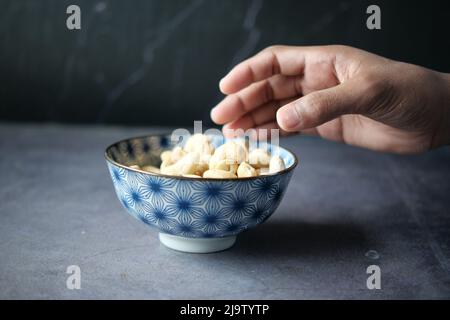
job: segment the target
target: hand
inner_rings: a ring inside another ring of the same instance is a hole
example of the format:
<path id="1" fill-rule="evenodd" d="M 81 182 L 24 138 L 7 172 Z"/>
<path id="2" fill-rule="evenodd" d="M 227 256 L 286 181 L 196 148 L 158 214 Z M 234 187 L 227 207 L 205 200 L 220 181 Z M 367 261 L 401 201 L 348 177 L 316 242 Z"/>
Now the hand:
<path id="1" fill-rule="evenodd" d="M 211 112 L 212 120 L 218 124 L 225 124 L 224 129 L 263 129 L 281 128 L 281 134 L 296 132 L 318 135 L 324 138 L 374 150 L 399 153 L 418 153 L 450 143 L 450 76 L 417 66 L 387 59 L 355 48 L 340 46 L 299 47 L 281 46 L 274 46 L 266 49 L 235 67 L 220 81 L 220 89 L 226 96 Z"/>

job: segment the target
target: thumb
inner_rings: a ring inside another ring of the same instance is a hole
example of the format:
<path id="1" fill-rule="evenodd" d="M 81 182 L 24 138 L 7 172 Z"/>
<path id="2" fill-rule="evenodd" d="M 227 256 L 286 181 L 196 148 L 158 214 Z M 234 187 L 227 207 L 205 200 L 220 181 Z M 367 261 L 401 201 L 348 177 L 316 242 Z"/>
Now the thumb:
<path id="1" fill-rule="evenodd" d="M 302 97 L 284 106 L 277 111 L 277 121 L 280 127 L 286 131 L 298 131 L 316 127 L 345 114 L 358 113 L 359 105 L 361 101 L 361 92 L 358 92 L 358 82 L 351 80 L 330 88 L 313 92 Z"/>

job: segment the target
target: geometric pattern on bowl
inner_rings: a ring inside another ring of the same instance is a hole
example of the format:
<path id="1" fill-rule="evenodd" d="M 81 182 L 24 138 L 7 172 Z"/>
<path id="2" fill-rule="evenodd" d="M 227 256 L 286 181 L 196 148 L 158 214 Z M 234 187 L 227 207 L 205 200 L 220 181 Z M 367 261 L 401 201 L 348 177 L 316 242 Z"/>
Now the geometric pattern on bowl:
<path id="1" fill-rule="evenodd" d="M 229 237 L 256 226 L 269 218 L 280 204 L 297 162 L 296 157 L 285 149 L 270 145 L 271 152 L 277 152 L 285 162 L 287 168 L 281 172 L 271 175 L 239 179 L 197 179 L 150 174 L 145 172 L 125 167 L 131 164 L 146 164 L 159 165 L 159 155 L 162 151 L 173 147 L 169 136 L 164 135 L 128 139 L 114 144 L 107 149 L 105 154 L 108 167 L 118 199 L 129 214 L 148 225 L 156 227 L 163 233 L 189 238 L 212 238 Z"/>

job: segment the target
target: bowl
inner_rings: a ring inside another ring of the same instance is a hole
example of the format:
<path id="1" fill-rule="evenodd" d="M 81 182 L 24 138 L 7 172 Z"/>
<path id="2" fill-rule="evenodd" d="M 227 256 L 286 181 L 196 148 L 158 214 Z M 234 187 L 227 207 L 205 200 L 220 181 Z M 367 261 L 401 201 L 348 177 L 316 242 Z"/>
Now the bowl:
<path id="1" fill-rule="evenodd" d="M 279 206 L 298 161 L 295 155 L 286 149 L 266 143 L 260 145 L 260 147 L 267 147 L 270 152 L 277 152 L 284 161 L 286 169 L 277 173 L 263 176 L 234 179 L 218 179 L 190 178 L 151 173 L 129 167 L 135 164 L 160 166 L 160 153 L 175 146 L 169 135 L 152 135 L 127 139 L 114 143 L 105 150 L 105 157 L 118 199 L 129 214 L 149 226 L 159 228 L 159 241 L 169 248 L 184 252 L 199 253 L 206 253 L 220 251 L 230 248 L 235 243 L 237 234 L 255 227 L 267 220 Z M 222 137 L 211 137 L 213 145 L 216 147 L 224 142 Z"/>

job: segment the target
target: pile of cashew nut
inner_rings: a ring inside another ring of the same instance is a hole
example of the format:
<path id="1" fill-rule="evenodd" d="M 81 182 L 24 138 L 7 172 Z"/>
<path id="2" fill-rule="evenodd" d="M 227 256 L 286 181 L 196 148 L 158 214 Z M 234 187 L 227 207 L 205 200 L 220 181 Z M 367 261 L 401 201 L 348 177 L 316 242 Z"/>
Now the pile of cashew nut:
<path id="1" fill-rule="evenodd" d="M 209 178 L 216 179 L 253 177 L 276 173 L 285 169 L 284 160 L 277 155 L 272 155 L 264 149 L 257 148 L 250 151 L 245 140 L 229 141 L 221 145 L 215 149 L 212 144 L 208 136 L 201 134 L 193 134 L 187 141 L 183 149 L 178 146 L 170 150 L 162 152 L 161 157 L 162 162 L 159 168 L 152 166 L 143 166 L 133 165 L 129 167 L 153 173 L 159 173 L 167 175 L 197 178 Z"/>

